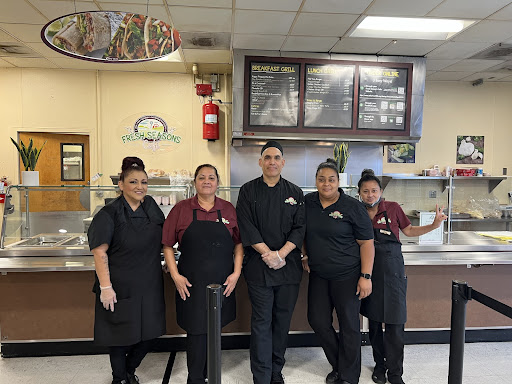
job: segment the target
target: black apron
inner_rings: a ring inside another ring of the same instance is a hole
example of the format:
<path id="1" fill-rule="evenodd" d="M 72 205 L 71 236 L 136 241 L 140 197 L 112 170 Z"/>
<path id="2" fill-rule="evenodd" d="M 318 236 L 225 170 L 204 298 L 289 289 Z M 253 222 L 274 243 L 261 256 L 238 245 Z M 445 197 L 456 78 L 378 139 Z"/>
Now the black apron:
<path id="1" fill-rule="evenodd" d="M 99 299 L 100 294 L 97 281 L 95 288 L 96 294 L 94 337 L 96 344 L 107 346 L 126 346 L 133 345 L 143 340 L 150 340 L 158 337 L 165 333 L 165 309 L 162 272 L 161 267 L 161 223 L 155 223 L 148 218 L 143 225 L 135 227 L 132 223 L 128 213 L 125 207 L 124 214 L 119 214 L 114 233 L 108 252 L 110 279 L 118 301 L 114 305 L 114 312 L 105 309 Z"/>
<path id="2" fill-rule="evenodd" d="M 407 277 L 405 274 L 404 262 L 401 248 L 401 244 L 390 228 L 387 214 L 385 210 L 383 213 L 386 221 L 387 230 L 374 228 L 375 254 L 372 277 L 372 291 L 371 295 L 361 301 L 361 314 L 374 321 L 390 324 L 405 324 L 407 319 L 406 301 Z"/>
<path id="3" fill-rule="evenodd" d="M 184 301 L 176 290 L 176 308 L 178 325 L 190 334 L 207 334 L 207 296 L 206 287 L 210 284 L 223 284 L 228 276 L 233 273 L 234 267 L 233 259 L 234 243 L 228 230 L 222 220 L 221 211 L 217 210 L 218 222 L 197 220 L 195 209 L 192 222 L 184 232 L 180 245 L 181 255 L 178 264 L 178 270 L 181 275 L 185 276 L 193 286 L 188 288 L 191 296 Z M 235 291 L 228 297 L 223 296 L 222 311 L 222 326 L 226 325 L 236 318 L 236 310 Z"/>

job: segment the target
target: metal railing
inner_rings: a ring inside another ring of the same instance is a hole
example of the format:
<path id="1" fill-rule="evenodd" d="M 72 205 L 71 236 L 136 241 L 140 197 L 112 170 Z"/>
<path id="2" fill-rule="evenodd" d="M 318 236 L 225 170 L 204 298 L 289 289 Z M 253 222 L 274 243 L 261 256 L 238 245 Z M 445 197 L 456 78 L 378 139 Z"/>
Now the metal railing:
<path id="1" fill-rule="evenodd" d="M 468 300 L 475 300 L 488 307 L 512 319 L 512 308 L 474 289 L 464 281 L 452 280 L 452 303 L 451 322 L 450 345 L 449 365 L 448 384 L 462 384 L 463 370 L 465 335 L 466 311 L 466 307 Z"/>

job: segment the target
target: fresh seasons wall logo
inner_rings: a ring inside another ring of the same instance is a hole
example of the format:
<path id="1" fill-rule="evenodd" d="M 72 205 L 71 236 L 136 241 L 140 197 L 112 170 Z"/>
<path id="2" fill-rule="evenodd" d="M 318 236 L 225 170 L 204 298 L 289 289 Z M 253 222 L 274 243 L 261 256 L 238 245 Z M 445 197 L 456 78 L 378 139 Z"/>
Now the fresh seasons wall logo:
<path id="1" fill-rule="evenodd" d="M 153 115 L 145 115 L 136 119 L 134 124 L 130 126 L 125 126 L 124 129 L 129 132 L 121 136 L 121 140 L 123 144 L 136 143 L 141 143 L 145 149 L 150 149 L 154 151 L 161 149 L 168 149 L 181 143 L 183 138 L 181 134 L 179 134 L 179 123 L 175 126 L 169 126 L 165 120 L 162 117 Z"/>
<path id="2" fill-rule="evenodd" d="M 92 11 L 64 16 L 47 23 L 41 32 L 41 37 L 44 43 L 52 49 L 69 56 L 85 60 L 101 62 L 134 62 L 151 60 L 169 55 L 177 50 L 181 44 L 179 32 L 164 21 L 144 15 L 124 12 L 102 11 Z M 175 54 L 175 61 L 181 61 L 179 54 Z"/>

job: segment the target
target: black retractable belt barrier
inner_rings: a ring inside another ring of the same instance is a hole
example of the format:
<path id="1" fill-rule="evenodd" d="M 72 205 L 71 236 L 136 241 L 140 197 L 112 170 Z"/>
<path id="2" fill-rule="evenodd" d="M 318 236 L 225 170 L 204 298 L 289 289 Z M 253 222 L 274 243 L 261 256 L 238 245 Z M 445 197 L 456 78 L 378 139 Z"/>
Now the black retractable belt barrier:
<path id="1" fill-rule="evenodd" d="M 216 284 L 211 284 L 207 286 L 207 301 L 208 305 L 207 312 L 208 325 L 207 344 L 207 372 L 208 384 L 221 384 L 221 314 L 223 291 L 222 285 Z"/>
<path id="2" fill-rule="evenodd" d="M 512 308 L 490 297 L 475 290 L 464 281 L 452 280 L 452 305 L 451 322 L 450 345 L 449 367 L 448 384 L 462 384 L 463 368 L 465 333 L 466 309 L 467 301 L 473 299 L 494 310 L 512 319 Z"/>

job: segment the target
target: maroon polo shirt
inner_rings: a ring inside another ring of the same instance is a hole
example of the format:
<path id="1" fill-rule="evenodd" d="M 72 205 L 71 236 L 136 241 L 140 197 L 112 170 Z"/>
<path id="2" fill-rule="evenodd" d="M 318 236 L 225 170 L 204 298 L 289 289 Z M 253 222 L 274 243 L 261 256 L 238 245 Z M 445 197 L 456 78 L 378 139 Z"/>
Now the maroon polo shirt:
<path id="1" fill-rule="evenodd" d="M 399 230 L 401 230 L 412 224 L 398 203 L 389 201 L 382 200 L 379 204 L 377 213 L 373 219 L 372 222 L 373 227 L 377 229 L 386 229 L 385 219 L 383 212 L 386 211 L 389 221 L 390 229 L 399 241 Z"/>
<path id="2" fill-rule="evenodd" d="M 163 229 L 162 244 L 172 247 L 176 242 L 181 243 L 182 238 L 185 231 L 192 222 L 193 218 L 193 210 L 196 209 L 196 216 L 197 220 L 210 221 L 218 221 L 217 210 L 220 210 L 224 223 L 229 231 L 235 244 L 241 243 L 240 233 L 237 222 L 236 211 L 233 205 L 228 201 L 215 197 L 215 202 L 213 208 L 207 211 L 199 205 L 197 196 L 181 201 L 174 206 L 167 217 L 164 223 Z"/>

